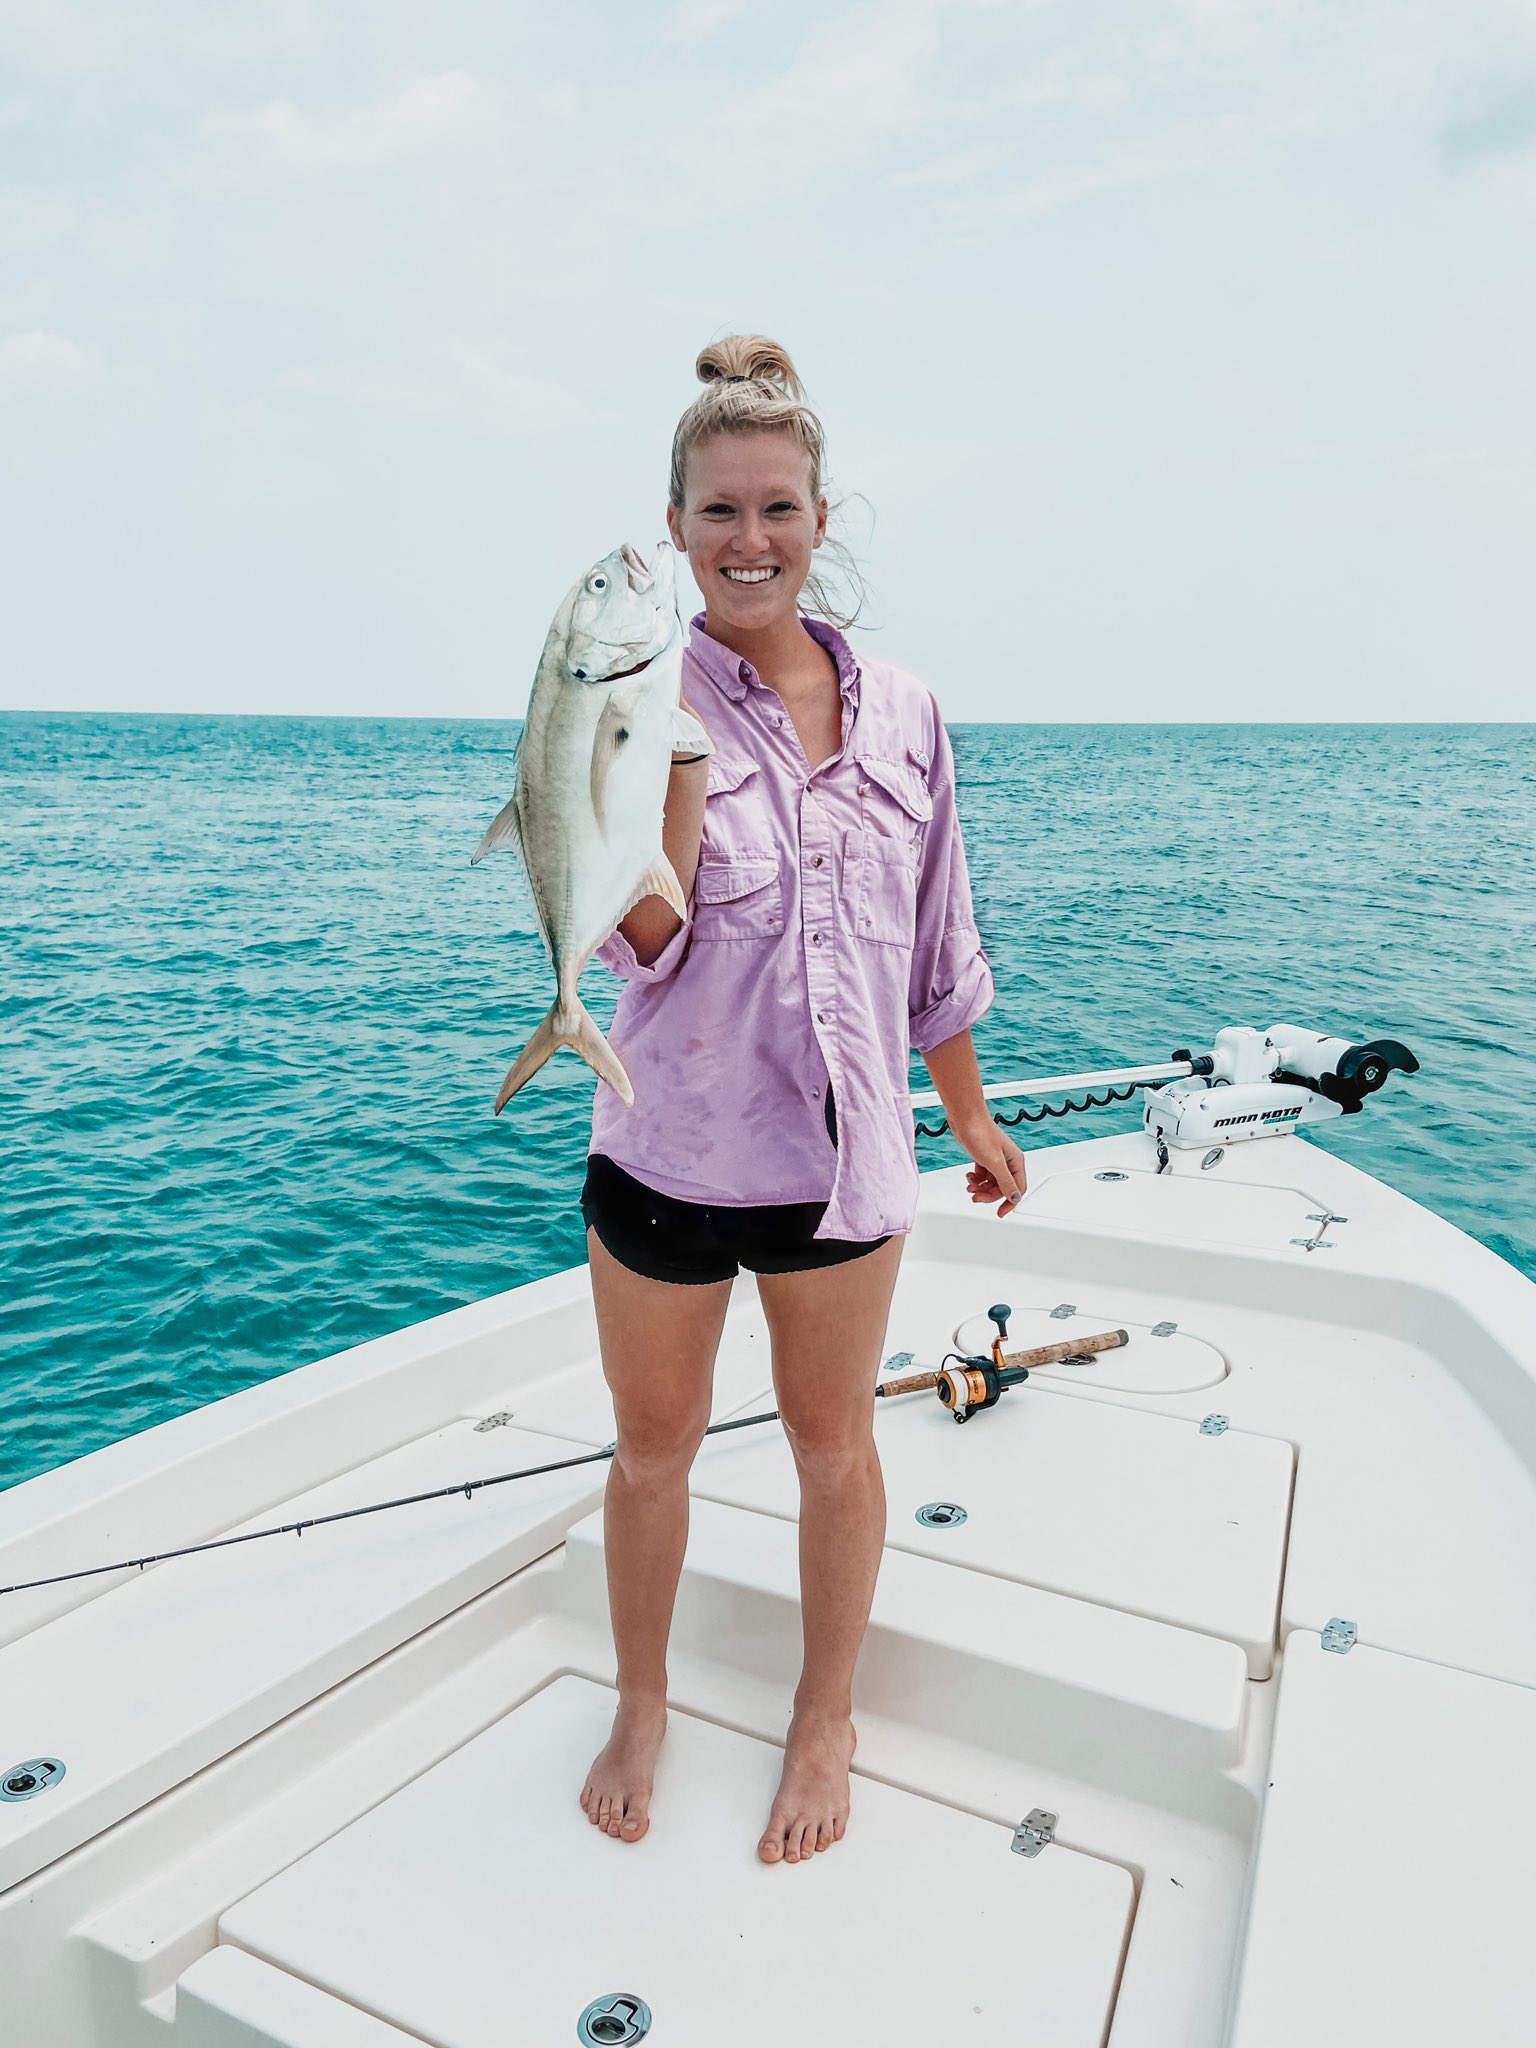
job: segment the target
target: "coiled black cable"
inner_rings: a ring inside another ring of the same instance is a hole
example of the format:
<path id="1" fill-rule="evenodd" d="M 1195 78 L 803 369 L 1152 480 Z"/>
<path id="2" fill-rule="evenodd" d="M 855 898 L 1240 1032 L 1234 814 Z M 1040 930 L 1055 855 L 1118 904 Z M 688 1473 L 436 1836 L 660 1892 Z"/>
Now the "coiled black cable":
<path id="1" fill-rule="evenodd" d="M 1130 1082 L 1123 1090 L 1111 1088 L 1101 1095 L 1090 1093 L 1085 1101 L 1067 1100 L 1060 1105 L 1044 1104 L 1037 1111 L 1023 1107 L 1010 1117 L 993 1113 L 992 1120 L 1000 1126 L 1011 1127 L 1027 1122 L 1039 1122 L 1071 1113 L 1132 1099 L 1137 1089 L 1164 1085 L 1160 1080 Z M 936 1138 L 951 1129 L 948 1120 L 944 1119 L 934 1128 L 920 1121 L 915 1124 L 915 1134 Z"/>

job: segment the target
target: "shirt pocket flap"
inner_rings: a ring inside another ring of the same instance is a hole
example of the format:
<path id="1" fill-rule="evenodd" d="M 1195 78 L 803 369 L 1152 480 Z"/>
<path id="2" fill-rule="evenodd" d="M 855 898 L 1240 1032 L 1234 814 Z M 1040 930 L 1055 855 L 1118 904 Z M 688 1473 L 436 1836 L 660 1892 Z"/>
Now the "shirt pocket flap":
<path id="1" fill-rule="evenodd" d="M 722 755 L 718 750 L 708 758 L 706 793 L 729 792 L 739 788 L 746 779 L 758 771 L 760 763 L 748 756 L 736 756 Z"/>
<path id="2" fill-rule="evenodd" d="M 696 873 L 695 898 L 697 902 L 713 904 L 738 901 L 777 880 L 779 864 L 771 858 L 702 862 Z"/>
<path id="3" fill-rule="evenodd" d="M 869 755 L 859 757 L 860 771 L 892 796 L 915 822 L 924 823 L 931 820 L 933 812 L 932 798 L 923 775 L 915 763 L 915 754 L 909 749 L 909 759 L 900 762 Z"/>
<path id="4" fill-rule="evenodd" d="M 887 865 L 913 868 L 918 857 L 905 838 L 897 838 L 882 833 L 854 828 L 844 833 L 844 856 L 847 863 L 868 860 Z"/>

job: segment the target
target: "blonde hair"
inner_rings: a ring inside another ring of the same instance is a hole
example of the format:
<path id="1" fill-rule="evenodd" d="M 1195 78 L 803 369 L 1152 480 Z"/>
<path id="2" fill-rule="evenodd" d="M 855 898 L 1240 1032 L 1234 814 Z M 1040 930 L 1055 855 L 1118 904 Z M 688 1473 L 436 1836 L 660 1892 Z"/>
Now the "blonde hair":
<path id="1" fill-rule="evenodd" d="M 731 335 L 706 347 L 697 358 L 696 374 L 705 388 L 682 415 L 673 439 L 669 488 L 670 503 L 680 512 L 685 504 L 687 458 L 695 444 L 709 435 L 787 431 L 809 458 L 812 503 L 823 495 L 826 483 L 824 430 L 817 415 L 804 400 L 802 384 L 787 350 L 766 336 Z M 867 597 L 859 567 L 845 544 L 829 532 L 822 545 L 851 589 L 852 610 L 838 604 L 821 575 L 812 571 L 801 593 L 801 608 L 844 631 L 855 623 Z"/>

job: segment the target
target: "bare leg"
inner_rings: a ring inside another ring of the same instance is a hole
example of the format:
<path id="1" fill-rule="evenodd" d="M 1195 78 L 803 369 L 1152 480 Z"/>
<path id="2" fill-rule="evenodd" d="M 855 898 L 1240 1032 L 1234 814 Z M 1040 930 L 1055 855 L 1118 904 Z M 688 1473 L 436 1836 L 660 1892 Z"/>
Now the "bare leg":
<path id="1" fill-rule="evenodd" d="M 884 1541 L 886 1514 L 884 1487 L 873 1437 L 874 1389 L 894 1285 L 905 1240 L 898 1236 L 876 1251 L 833 1268 L 759 1277 L 758 1286 L 772 1336 L 774 1377 L 783 1421 L 802 1485 L 799 1537 L 804 1655 L 781 1781 L 759 1849 L 761 1860 L 798 1862 L 842 1838 L 850 1809 L 848 1771 L 856 1740 L 851 1718 L 851 1678 L 867 1624 Z"/>
<path id="2" fill-rule="evenodd" d="M 731 1282 L 681 1286 L 636 1275 L 611 1256 L 589 1228 L 588 1247 L 604 1374 L 615 1400 L 617 1439 L 604 1497 L 605 1555 L 619 1694 L 612 1737 L 593 1764 L 579 1799 L 591 1822 L 615 1838 L 637 1842 L 646 1832 L 656 1757 L 666 1730 L 666 1648 L 688 1529 L 688 1473 L 709 1420 L 714 1362 L 729 1300 Z"/>

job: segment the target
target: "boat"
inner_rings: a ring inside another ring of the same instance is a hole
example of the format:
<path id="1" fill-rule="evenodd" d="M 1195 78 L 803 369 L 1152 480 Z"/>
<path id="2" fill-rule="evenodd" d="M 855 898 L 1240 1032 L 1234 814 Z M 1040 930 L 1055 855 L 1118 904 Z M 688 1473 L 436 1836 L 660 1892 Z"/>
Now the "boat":
<path id="1" fill-rule="evenodd" d="M 0 1498 L 0 2028 L 7 2048 L 482 2048 L 512 2044 L 1012 2043 L 1024 2048 L 1514 2047 L 1536 2038 L 1536 1981 L 1524 1938 L 1536 1901 L 1531 1800 L 1536 1739 L 1536 1286 L 1492 1251 L 1314 1138 L 1321 1122 L 1397 1112 L 1416 1062 L 1401 1044 L 1235 1025 L 1154 1065 L 996 1083 L 993 1107 L 1130 1102 L 1123 1126 L 1029 1151 L 1029 1194 L 1010 1218 L 968 1201 L 962 1166 L 926 1171 L 887 1329 L 874 1416 L 889 1503 L 888 1540 L 854 1692 L 859 1741 L 846 1839 L 798 1866 L 760 1864 L 755 1845 L 776 1782 L 800 1653 L 795 1470 L 773 1411 L 767 1333 L 750 1275 L 733 1284 L 671 1640 L 671 1721 L 644 1841 L 616 1843 L 588 1824 L 576 1798 L 614 1705 L 600 1506 L 613 1429 L 585 1266 L 555 1274 L 258 1384 L 14 1487 Z"/>

